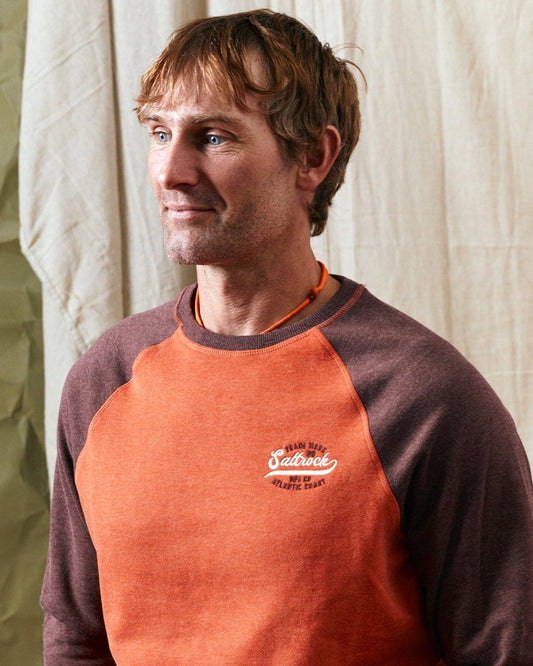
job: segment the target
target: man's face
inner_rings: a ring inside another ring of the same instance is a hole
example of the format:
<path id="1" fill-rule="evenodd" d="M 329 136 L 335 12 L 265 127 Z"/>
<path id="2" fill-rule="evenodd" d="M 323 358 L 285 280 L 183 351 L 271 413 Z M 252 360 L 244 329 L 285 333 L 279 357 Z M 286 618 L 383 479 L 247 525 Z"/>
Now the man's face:
<path id="1" fill-rule="evenodd" d="M 189 95 L 180 95 L 178 101 L 167 101 L 147 111 L 145 123 L 152 137 L 148 161 L 149 176 L 159 204 L 164 236 L 165 251 L 172 261 L 183 264 L 224 265 L 252 263 L 270 253 L 274 256 L 289 240 L 290 229 L 307 211 L 304 195 L 296 187 L 297 166 L 288 164 L 283 157 L 278 143 L 260 110 L 258 99 L 250 94 L 248 101 L 250 108 L 244 110 L 230 104 L 220 95 L 205 90 Z"/>

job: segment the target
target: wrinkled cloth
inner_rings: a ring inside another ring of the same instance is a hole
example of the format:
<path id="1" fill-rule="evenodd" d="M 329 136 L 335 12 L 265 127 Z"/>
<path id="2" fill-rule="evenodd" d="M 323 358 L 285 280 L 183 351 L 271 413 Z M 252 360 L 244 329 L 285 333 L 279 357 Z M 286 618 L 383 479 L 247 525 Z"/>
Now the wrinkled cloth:
<path id="1" fill-rule="evenodd" d="M 351 0 L 336 3 L 291 1 L 179 3 L 163 0 L 155 7 L 146 0 L 95 0 L 85 6 L 66 0 L 30 2 L 20 153 L 22 246 L 43 284 L 45 310 L 46 406 L 49 460 L 52 467 L 55 456 L 55 426 L 61 388 L 68 367 L 104 329 L 128 314 L 144 310 L 175 295 L 183 284 L 193 281 L 190 268 L 173 268 L 162 252 L 157 208 L 145 172 L 146 142 L 132 110 L 140 78 L 176 26 L 196 17 L 269 6 L 302 19 L 342 56 L 358 63 L 367 78 L 368 92 L 361 81 L 363 128 L 344 186 L 338 194 L 324 235 L 313 242 L 317 255 L 332 272 L 347 274 L 448 339 L 484 374 L 513 415 L 529 455 L 533 458 L 533 415 L 530 405 L 533 394 L 533 276 L 531 158 L 532 3 L 528 0 L 421 3 L 401 2 L 373 3 Z"/>

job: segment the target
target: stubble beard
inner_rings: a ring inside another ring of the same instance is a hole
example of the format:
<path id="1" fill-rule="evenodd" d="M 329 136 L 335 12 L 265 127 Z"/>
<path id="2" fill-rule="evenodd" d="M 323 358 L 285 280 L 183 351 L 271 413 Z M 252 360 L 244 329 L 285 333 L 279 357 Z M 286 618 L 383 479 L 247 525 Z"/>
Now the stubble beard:
<path id="1" fill-rule="evenodd" d="M 228 240 L 224 238 L 220 231 L 213 233 L 213 229 L 205 230 L 205 228 L 170 228 L 163 223 L 163 244 L 166 255 L 171 262 L 181 265 L 219 264 L 229 248 Z M 226 247 L 221 252 L 221 243 Z"/>
<path id="2" fill-rule="evenodd" d="M 213 212 L 212 219 L 203 224 L 187 223 L 178 224 L 165 222 L 163 215 L 163 244 L 165 252 L 171 262 L 182 265 L 219 265 L 235 263 L 243 253 L 243 249 L 248 245 L 247 251 L 251 253 L 248 225 L 244 223 L 242 213 L 237 221 L 222 214 Z"/>
<path id="3" fill-rule="evenodd" d="M 277 211 L 277 215 L 272 216 L 272 209 L 267 213 L 262 205 L 252 202 L 238 211 L 213 212 L 211 219 L 201 223 L 177 223 L 171 220 L 165 220 L 165 213 L 162 214 L 164 250 L 171 262 L 182 265 L 252 265 L 260 257 L 268 254 L 285 224 L 286 211 Z"/>
<path id="4" fill-rule="evenodd" d="M 186 265 L 198 265 L 204 258 L 209 260 L 209 255 L 214 255 L 215 246 L 220 244 L 223 227 L 223 214 L 219 211 L 224 208 L 224 201 L 214 196 L 204 196 L 200 199 L 197 195 L 194 199 L 190 195 L 182 199 L 192 204 L 198 204 L 212 207 L 204 214 L 211 219 L 203 220 L 186 219 L 180 220 L 174 219 L 172 213 L 166 208 L 164 199 L 160 203 L 160 215 L 163 232 L 163 248 L 170 261 L 177 264 Z M 218 242 L 212 243 L 218 238 Z"/>

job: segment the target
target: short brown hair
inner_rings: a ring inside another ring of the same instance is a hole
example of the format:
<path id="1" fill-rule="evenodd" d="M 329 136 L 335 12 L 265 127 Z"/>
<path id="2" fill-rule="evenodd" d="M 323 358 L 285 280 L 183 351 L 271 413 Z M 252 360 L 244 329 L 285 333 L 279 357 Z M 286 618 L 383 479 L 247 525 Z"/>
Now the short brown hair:
<path id="1" fill-rule="evenodd" d="M 322 44 L 308 28 L 292 17 L 265 9 L 193 21 L 174 32 L 164 51 L 143 76 L 136 111 L 142 123 L 147 107 L 156 104 L 187 77 L 192 76 L 191 85 L 203 85 L 222 92 L 231 101 L 244 109 L 246 93 L 250 91 L 262 96 L 265 117 L 289 161 L 297 161 L 302 152 L 316 143 L 322 130 L 330 124 L 336 127 L 341 137 L 340 152 L 329 173 L 316 190 L 309 212 L 312 235 L 317 236 L 323 231 L 333 197 L 343 182 L 348 160 L 358 140 L 360 129 L 360 116 L 357 83 L 349 66 L 358 67 L 351 62 L 336 57 L 328 44 Z M 268 81 L 264 86 L 253 80 L 248 57 L 259 52 Z"/>

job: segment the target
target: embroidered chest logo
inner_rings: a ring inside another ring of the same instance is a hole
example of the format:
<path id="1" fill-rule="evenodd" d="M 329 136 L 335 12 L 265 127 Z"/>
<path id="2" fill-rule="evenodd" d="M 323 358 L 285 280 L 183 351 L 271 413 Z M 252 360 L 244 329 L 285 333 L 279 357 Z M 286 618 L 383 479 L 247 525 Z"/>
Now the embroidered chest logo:
<path id="1" fill-rule="evenodd" d="M 268 462 L 269 471 L 265 474 L 265 478 L 271 478 L 272 485 L 285 490 L 298 491 L 314 489 L 325 485 L 327 476 L 333 472 L 337 466 L 337 460 L 332 458 L 326 446 L 312 442 L 299 442 L 271 452 Z"/>

